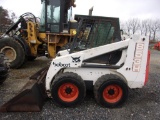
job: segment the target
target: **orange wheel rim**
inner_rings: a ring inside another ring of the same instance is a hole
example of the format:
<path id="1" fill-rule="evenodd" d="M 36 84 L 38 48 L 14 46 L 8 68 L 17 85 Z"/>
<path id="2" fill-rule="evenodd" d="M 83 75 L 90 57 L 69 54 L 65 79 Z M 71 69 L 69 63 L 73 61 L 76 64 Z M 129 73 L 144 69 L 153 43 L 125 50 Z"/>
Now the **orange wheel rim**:
<path id="1" fill-rule="evenodd" d="M 103 92 L 103 97 L 105 101 L 111 103 L 115 103 L 119 101 L 122 97 L 123 94 L 122 89 L 122 88 L 117 85 L 110 85 L 106 87 Z"/>
<path id="2" fill-rule="evenodd" d="M 58 91 L 58 95 L 60 99 L 66 102 L 72 102 L 77 99 L 78 95 L 79 95 L 79 91 L 77 86 L 71 83 L 66 83 L 64 84 L 63 84 L 59 87 Z"/>

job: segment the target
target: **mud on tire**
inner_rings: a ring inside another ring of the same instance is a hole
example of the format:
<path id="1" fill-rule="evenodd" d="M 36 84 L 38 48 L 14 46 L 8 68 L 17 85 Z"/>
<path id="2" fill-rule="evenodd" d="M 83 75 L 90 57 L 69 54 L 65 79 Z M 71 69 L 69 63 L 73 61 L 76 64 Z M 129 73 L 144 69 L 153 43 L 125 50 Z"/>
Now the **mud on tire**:
<path id="1" fill-rule="evenodd" d="M 120 106 L 125 102 L 128 96 L 128 87 L 126 83 L 119 77 L 116 75 L 111 74 L 107 74 L 102 76 L 96 81 L 96 82 L 94 86 L 94 95 L 96 100 L 101 106 L 106 107 L 112 108 Z"/>
<path id="2" fill-rule="evenodd" d="M 5 54 L 6 58 L 8 58 L 10 63 L 10 67 L 13 68 L 20 68 L 23 64 L 25 60 L 25 53 L 23 48 L 17 41 L 10 37 L 6 37 L 8 38 L 4 38 L 0 39 L 0 52 L 3 52 Z"/>
<path id="3" fill-rule="evenodd" d="M 81 103 L 83 100 L 86 94 L 86 87 L 84 82 L 80 76 L 75 73 L 69 72 L 65 72 L 67 73 L 63 73 L 57 76 L 56 77 L 54 81 L 52 83 L 51 87 L 51 91 L 53 102 L 60 106 L 69 107 L 71 107 Z"/>

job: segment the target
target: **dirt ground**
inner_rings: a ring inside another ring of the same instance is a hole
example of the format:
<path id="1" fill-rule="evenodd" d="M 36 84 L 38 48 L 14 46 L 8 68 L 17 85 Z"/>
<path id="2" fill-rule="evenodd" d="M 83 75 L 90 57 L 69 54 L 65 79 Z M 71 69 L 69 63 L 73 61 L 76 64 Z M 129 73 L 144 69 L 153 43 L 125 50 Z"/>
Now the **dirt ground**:
<path id="1" fill-rule="evenodd" d="M 73 108 L 61 108 L 54 105 L 51 100 L 48 100 L 43 107 L 42 111 L 40 112 L 32 112 L 34 113 L 28 112 L 4 113 L 0 113 L 0 119 L 3 120 L 8 120 L 12 119 L 17 120 L 23 119 L 24 120 L 28 120 L 28 119 L 32 120 L 36 119 L 37 120 L 69 120 L 74 119 L 72 120 L 92 119 L 99 120 L 97 119 L 103 120 L 101 119 L 116 120 L 159 120 L 160 118 L 160 51 L 151 50 L 151 58 L 150 67 L 149 80 L 146 86 L 145 85 L 142 89 L 138 89 L 130 90 L 129 93 L 129 97 L 127 101 L 122 107 L 118 108 L 111 109 L 107 108 L 104 108 L 98 105 L 94 99 L 93 92 L 87 92 L 87 95 L 83 103 Z M 17 94 L 19 91 L 28 80 L 28 78 L 38 70 L 40 69 L 47 64 L 49 64 L 50 60 L 44 57 L 41 57 L 36 59 L 36 60 L 31 62 L 27 62 L 21 69 L 11 69 L 9 75 L 8 79 L 4 82 L 4 84 L 0 86 L 0 105 L 1 105 Z"/>

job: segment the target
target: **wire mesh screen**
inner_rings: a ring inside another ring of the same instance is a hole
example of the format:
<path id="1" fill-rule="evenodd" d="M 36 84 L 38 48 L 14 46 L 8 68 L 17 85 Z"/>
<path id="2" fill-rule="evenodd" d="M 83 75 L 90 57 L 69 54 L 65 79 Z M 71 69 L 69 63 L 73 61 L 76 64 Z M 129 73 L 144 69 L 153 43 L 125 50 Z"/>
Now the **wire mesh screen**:
<path id="1" fill-rule="evenodd" d="M 114 31 L 114 29 L 111 25 L 111 23 L 103 21 L 104 22 L 100 21 L 102 22 L 94 22 L 96 23 L 92 26 L 93 28 L 94 29 L 90 31 L 90 39 L 89 37 L 88 41 L 91 42 L 91 47 L 95 47 L 103 45 L 109 43 L 111 43 Z"/>
<path id="2" fill-rule="evenodd" d="M 115 19 L 113 24 L 112 19 L 102 18 L 88 17 L 86 18 L 80 17 L 80 20 L 82 20 L 81 24 L 79 25 L 79 29 L 76 36 L 76 40 L 77 42 L 75 48 L 81 50 L 96 47 L 107 44 L 111 43 L 115 41 L 115 29 L 117 29 L 115 25 Z M 119 23 L 118 24 L 119 26 Z"/>

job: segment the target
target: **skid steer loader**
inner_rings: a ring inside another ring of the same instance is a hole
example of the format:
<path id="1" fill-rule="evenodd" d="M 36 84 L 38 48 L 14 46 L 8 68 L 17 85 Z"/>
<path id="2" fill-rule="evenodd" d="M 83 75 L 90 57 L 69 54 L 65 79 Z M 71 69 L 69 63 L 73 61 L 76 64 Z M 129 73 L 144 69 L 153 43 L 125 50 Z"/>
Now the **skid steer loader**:
<path id="1" fill-rule="evenodd" d="M 36 57 L 41 56 L 46 56 L 50 58 L 54 58 L 56 54 L 61 48 L 63 46 L 70 40 L 72 40 L 73 37 L 76 33 L 77 23 L 75 20 L 71 20 L 72 14 L 72 7 L 75 7 L 74 0 L 41 0 L 42 2 L 42 6 L 41 17 L 40 19 L 35 17 L 32 13 L 25 13 L 19 17 L 18 21 L 14 23 L 11 27 L 9 27 L 6 31 L 0 38 L 0 51 L 1 53 L 2 51 L 9 60 L 11 69 L 12 68 L 19 68 L 28 60 L 34 60 Z"/>
<path id="2" fill-rule="evenodd" d="M 139 35 L 135 35 L 131 38 L 121 41 L 120 31 L 116 21 L 118 21 L 118 18 L 113 18 L 90 16 L 76 15 L 75 17 L 79 23 L 78 29 L 73 41 L 68 45 L 68 49 L 64 50 L 58 52 L 56 57 L 51 61 L 50 66 L 47 66 L 39 71 L 31 77 L 29 81 L 22 91 L 16 96 L 0 107 L 0 112 L 21 111 L 40 111 L 46 98 L 51 98 L 55 104 L 60 106 L 69 107 L 79 104 L 83 101 L 86 94 L 86 89 L 92 89 L 96 100 L 101 106 L 108 107 L 114 107 L 121 106 L 126 100 L 128 96 L 128 88 L 142 88 L 146 83 L 148 79 L 149 65 L 150 53 L 148 50 L 148 45 L 149 41 L 148 37 L 143 37 Z"/>

